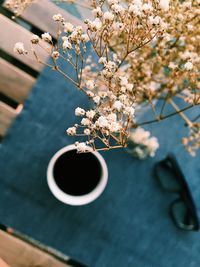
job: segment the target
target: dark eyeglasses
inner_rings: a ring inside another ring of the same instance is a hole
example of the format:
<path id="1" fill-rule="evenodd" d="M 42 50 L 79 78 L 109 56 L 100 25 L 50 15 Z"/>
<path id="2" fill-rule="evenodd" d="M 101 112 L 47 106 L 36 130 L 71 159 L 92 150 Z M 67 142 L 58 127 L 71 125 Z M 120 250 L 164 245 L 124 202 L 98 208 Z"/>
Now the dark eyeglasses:
<path id="1" fill-rule="evenodd" d="M 155 164 L 155 176 L 162 188 L 166 191 L 178 194 L 178 198 L 173 201 L 170 206 L 170 214 L 176 226 L 180 229 L 188 231 L 199 231 L 199 222 L 196 209 L 195 204 L 188 186 L 184 176 L 178 163 L 174 155 L 170 153 L 165 159 L 160 161 Z"/>

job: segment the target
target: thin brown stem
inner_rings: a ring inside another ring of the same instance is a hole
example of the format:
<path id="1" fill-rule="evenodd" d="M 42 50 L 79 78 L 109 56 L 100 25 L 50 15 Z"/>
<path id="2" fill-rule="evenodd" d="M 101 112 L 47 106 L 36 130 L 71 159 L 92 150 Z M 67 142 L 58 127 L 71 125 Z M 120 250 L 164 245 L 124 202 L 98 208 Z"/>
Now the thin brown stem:
<path id="1" fill-rule="evenodd" d="M 173 112 L 165 116 L 160 117 L 152 120 L 146 121 L 139 123 L 136 124 L 136 126 L 141 126 L 145 125 L 150 124 L 161 121 L 162 120 L 164 120 L 168 118 L 178 114 L 187 110 L 194 107 L 194 105 L 190 105 L 178 111 Z"/>

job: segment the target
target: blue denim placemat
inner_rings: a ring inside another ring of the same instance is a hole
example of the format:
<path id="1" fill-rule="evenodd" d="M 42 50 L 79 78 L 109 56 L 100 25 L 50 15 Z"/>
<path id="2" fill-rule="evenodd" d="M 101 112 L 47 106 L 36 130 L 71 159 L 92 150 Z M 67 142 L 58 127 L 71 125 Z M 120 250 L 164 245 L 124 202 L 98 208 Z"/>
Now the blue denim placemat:
<path id="1" fill-rule="evenodd" d="M 200 267 L 200 232 L 183 232 L 176 228 L 168 215 L 168 207 L 170 203 L 176 196 L 172 194 L 161 192 L 153 177 L 152 170 L 155 162 L 165 157 L 169 151 L 176 154 L 197 200 L 200 204 L 200 173 L 199 154 L 194 158 L 187 155 L 180 143 L 180 137 L 185 133 L 180 133 L 179 117 L 175 116 L 158 124 L 151 125 L 152 134 L 158 137 L 160 144 L 160 148 L 155 158 L 150 158 L 144 161 L 134 159 L 122 149 L 105 152 L 101 152 L 107 163 L 109 172 L 109 179 L 107 187 L 101 196 L 93 203 L 80 207 L 71 207 L 60 202 L 51 194 L 46 181 L 46 171 L 48 162 L 56 151 L 66 145 L 73 143 L 75 139 L 66 135 L 65 130 L 77 121 L 73 111 L 77 106 L 88 107 L 87 98 L 57 73 L 45 68 L 26 103 L 22 112 L 17 118 L 0 147 L 0 221 L 44 243 L 57 249 L 82 262 L 87 264 L 91 267 L 125 267 Z"/>
<path id="2" fill-rule="evenodd" d="M 61 8 L 68 11 L 70 13 L 74 16 L 80 19 L 82 18 L 81 15 L 76 6 L 76 4 L 70 3 L 72 4 L 63 1 L 63 4 L 62 1 L 57 1 L 57 2 L 53 0 L 50 1 L 52 2 Z"/>

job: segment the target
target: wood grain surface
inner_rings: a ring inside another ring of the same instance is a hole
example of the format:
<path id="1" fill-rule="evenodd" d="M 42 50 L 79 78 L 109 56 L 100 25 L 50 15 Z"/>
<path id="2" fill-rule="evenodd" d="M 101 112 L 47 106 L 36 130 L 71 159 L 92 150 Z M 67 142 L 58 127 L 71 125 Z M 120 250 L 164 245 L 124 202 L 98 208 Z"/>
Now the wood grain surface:
<path id="1" fill-rule="evenodd" d="M 29 51 L 31 50 L 31 43 L 30 41 L 32 37 L 32 33 L 27 30 L 10 19 L 1 14 L 0 15 L 0 37 L 1 35 L 0 42 L 0 49 L 1 49 L 8 54 L 13 57 L 17 59 L 23 63 L 27 65 L 36 71 L 40 72 L 43 68 L 44 65 L 43 65 L 36 61 L 36 60 L 33 55 L 29 57 L 30 56 L 18 55 L 20 54 L 14 52 L 14 47 L 15 43 L 20 42 L 24 43 L 25 49 Z M 35 46 L 35 51 L 36 49 L 39 58 L 44 62 L 46 62 L 49 56 L 44 50 Z M 47 43 L 43 43 L 44 46 L 47 47 Z"/>
<path id="2" fill-rule="evenodd" d="M 0 230 L 0 266 L 3 267 L 8 267 L 7 265 L 3 263 L 4 260 L 10 267 L 29 267 L 27 266 L 36 267 L 71 267 L 65 263 L 61 262 L 51 255 L 35 247 L 28 243 L 5 232 Z M 1 259 L 3 260 L 2 265 L 1 264 Z"/>
<path id="3" fill-rule="evenodd" d="M 80 25 L 84 28 L 85 28 L 85 24 L 80 20 L 71 14 L 67 11 L 61 8 L 50 1 L 46 0 L 36 0 L 28 7 L 27 7 L 21 15 L 21 17 L 32 25 L 44 32 L 49 32 L 55 39 L 57 35 L 57 23 L 54 22 L 52 18 L 54 14 L 62 14 L 63 17 L 69 22 L 76 26 Z"/>
<path id="4" fill-rule="evenodd" d="M 34 78 L 25 72 L 16 67 L 7 61 L 1 58 L 0 59 L 0 93 L 4 94 L 5 95 L 19 103 L 23 103 L 27 97 L 31 89 L 35 82 L 35 78 Z"/>
<path id="5" fill-rule="evenodd" d="M 12 122 L 16 116 L 17 114 L 16 110 L 12 108 L 8 105 L 0 101 L 0 136 L 4 136 L 6 134 L 7 130 L 10 126 Z"/>

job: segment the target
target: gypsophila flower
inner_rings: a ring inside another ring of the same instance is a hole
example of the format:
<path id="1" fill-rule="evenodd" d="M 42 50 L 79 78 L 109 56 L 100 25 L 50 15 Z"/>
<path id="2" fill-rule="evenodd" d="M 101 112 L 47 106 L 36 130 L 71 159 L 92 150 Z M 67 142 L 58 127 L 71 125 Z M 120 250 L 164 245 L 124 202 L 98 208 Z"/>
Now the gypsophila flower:
<path id="1" fill-rule="evenodd" d="M 89 98 L 94 98 L 95 94 L 93 92 L 89 91 L 86 92 L 86 93 Z M 97 99 L 97 101 L 98 101 L 98 100 Z"/>
<path id="2" fill-rule="evenodd" d="M 101 64 L 104 64 L 104 66 L 107 62 L 106 57 L 100 57 L 98 62 Z"/>
<path id="3" fill-rule="evenodd" d="M 102 23 L 100 19 L 98 18 L 97 17 L 94 21 L 90 21 L 90 20 L 84 22 L 88 25 L 88 27 L 91 31 L 95 31 L 99 30 L 102 26 Z"/>
<path id="4" fill-rule="evenodd" d="M 31 40 L 32 44 L 38 44 L 40 39 L 38 35 L 33 34 L 31 37 Z"/>
<path id="5" fill-rule="evenodd" d="M 24 47 L 24 44 L 21 42 L 17 42 L 14 47 L 14 51 L 15 53 L 19 53 L 20 55 L 24 54 L 28 53 L 27 52 Z"/>
<path id="6" fill-rule="evenodd" d="M 67 22 L 64 24 L 64 32 L 70 33 L 73 32 L 74 27 L 71 23 Z"/>
<path id="7" fill-rule="evenodd" d="M 198 76 L 200 67 L 199 44 L 200 39 L 198 26 L 199 22 L 199 0 L 190 1 L 186 0 L 181 2 L 166 0 L 121 0 L 114 0 L 98 1 L 94 0 L 88 3 L 90 15 L 88 20 L 84 18 L 84 26 L 75 26 L 68 22 L 59 14 L 52 16 L 57 28 L 56 42 L 53 42 L 50 33 L 44 33 L 41 38 L 49 44 L 46 48 L 44 42 L 40 42 L 40 38 L 36 35 L 31 37 L 31 44 L 32 53 L 38 62 L 46 64 L 39 55 L 38 49 L 42 49 L 52 58 L 48 66 L 57 71 L 70 81 L 81 93 L 85 94 L 93 108 L 86 110 L 79 108 L 75 109 L 75 115 L 82 116 L 80 122 L 67 130 L 67 134 L 86 138 L 86 142 L 78 143 L 80 152 L 87 151 L 86 146 L 90 147 L 94 150 L 107 150 L 132 145 L 131 153 L 141 158 L 154 155 L 159 146 L 157 138 L 151 137 L 151 133 L 141 128 L 141 125 L 157 122 L 177 114 L 183 119 L 188 127 L 189 135 L 183 139 L 184 146 L 190 154 L 194 154 L 196 149 L 200 148 L 198 123 L 192 123 L 184 111 L 200 105 L 200 84 Z M 27 54 L 22 43 L 14 48 L 15 52 L 22 54 Z M 145 116 L 139 116 L 148 110 L 149 119 L 145 121 Z M 65 69 L 58 58 L 62 58 L 67 65 Z M 167 110 L 168 105 L 174 108 L 171 112 Z M 86 45 L 89 40 L 90 44 Z"/>
<path id="8" fill-rule="evenodd" d="M 133 116 L 135 112 L 135 108 L 133 107 L 126 107 L 125 106 L 124 111 L 125 114 Z"/>
<path id="9" fill-rule="evenodd" d="M 5 0 L 4 3 L 6 7 L 7 8 L 13 12 L 14 14 L 14 19 L 15 17 L 16 16 L 20 16 L 28 6 L 32 4 L 33 0 Z"/>
<path id="10" fill-rule="evenodd" d="M 52 17 L 54 21 L 62 21 L 63 19 L 61 14 L 54 14 L 56 15 L 52 15 L 54 16 Z"/>
<path id="11" fill-rule="evenodd" d="M 97 17 L 101 17 L 103 14 L 103 13 L 100 7 L 98 7 L 92 10 L 92 12 L 93 16 Z"/>
<path id="12" fill-rule="evenodd" d="M 129 92 L 132 92 L 133 88 L 133 84 L 128 83 L 125 87 Z"/>
<path id="13" fill-rule="evenodd" d="M 117 118 L 117 115 L 114 113 L 112 113 L 108 115 L 107 118 L 108 120 L 112 122 L 116 122 Z"/>
<path id="14" fill-rule="evenodd" d="M 120 85 L 122 86 L 126 86 L 128 84 L 128 80 L 127 77 L 123 77 L 121 76 L 119 77 L 120 81 Z"/>
<path id="15" fill-rule="evenodd" d="M 118 14 L 123 15 L 125 11 L 124 7 L 121 5 L 117 4 L 113 4 L 111 7 L 112 11 L 116 14 Z"/>
<path id="16" fill-rule="evenodd" d="M 90 129 L 86 128 L 85 130 L 84 128 L 84 134 L 89 135 L 90 135 L 91 132 Z"/>
<path id="17" fill-rule="evenodd" d="M 101 91 L 99 92 L 98 93 L 98 94 L 100 98 L 104 98 L 108 96 L 107 92 Z"/>
<path id="18" fill-rule="evenodd" d="M 150 24 L 151 25 L 156 25 L 160 23 L 160 19 L 162 19 L 158 16 L 154 17 L 153 16 L 149 16 L 148 21 Z"/>
<path id="19" fill-rule="evenodd" d="M 113 28 L 115 31 L 122 32 L 124 30 L 125 26 L 126 25 L 120 22 L 116 22 L 113 24 Z"/>
<path id="20" fill-rule="evenodd" d="M 114 102 L 113 107 L 115 109 L 118 111 L 120 111 L 122 109 L 123 105 L 121 102 L 122 101 L 118 101 L 118 100 Z"/>
<path id="21" fill-rule="evenodd" d="M 97 104 L 99 104 L 100 100 L 100 97 L 99 96 L 95 96 L 94 98 L 93 96 L 93 101 Z"/>
<path id="22" fill-rule="evenodd" d="M 142 7 L 143 2 L 141 1 L 143 0 L 133 0 L 132 3 L 139 7 Z"/>
<path id="23" fill-rule="evenodd" d="M 64 40 L 62 46 L 64 50 L 68 49 L 72 49 L 72 45 L 68 40 Z"/>
<path id="24" fill-rule="evenodd" d="M 108 127 L 109 123 L 106 117 L 102 116 L 100 116 L 96 122 L 96 125 L 99 127 L 105 128 Z"/>
<path id="25" fill-rule="evenodd" d="M 84 118 L 81 120 L 81 124 L 85 126 L 89 126 L 91 123 L 91 122 L 88 118 Z"/>
<path id="26" fill-rule="evenodd" d="M 150 132 L 148 131 L 146 131 L 142 128 L 138 128 L 131 132 L 131 133 L 129 137 L 128 152 L 134 156 L 136 156 L 140 158 L 140 159 L 144 159 L 149 156 L 154 158 L 156 150 L 159 148 L 159 144 L 157 138 L 155 137 L 150 137 Z"/>
<path id="27" fill-rule="evenodd" d="M 76 127 L 69 127 L 66 132 L 67 132 L 67 134 L 72 136 L 76 135 Z"/>
<path id="28" fill-rule="evenodd" d="M 96 113 L 94 110 L 90 110 L 86 112 L 86 116 L 90 119 L 93 119 Z"/>
<path id="29" fill-rule="evenodd" d="M 174 62 L 170 62 L 168 66 L 170 66 L 168 67 L 173 69 L 177 68 L 177 66 Z"/>
<path id="30" fill-rule="evenodd" d="M 188 62 L 184 64 L 184 68 L 187 70 L 189 70 L 189 71 L 193 69 L 193 65 L 192 62 Z"/>
<path id="31" fill-rule="evenodd" d="M 107 0 L 108 4 L 111 6 L 114 4 L 118 4 L 119 0 Z"/>
<path id="32" fill-rule="evenodd" d="M 90 40 L 88 35 L 86 34 L 82 34 L 81 37 L 81 41 L 84 42 L 88 42 Z"/>
<path id="33" fill-rule="evenodd" d="M 131 15 L 133 15 L 133 14 L 137 16 L 140 16 L 141 14 L 141 6 L 135 4 L 131 4 L 129 7 L 129 10 L 128 10 Z"/>
<path id="34" fill-rule="evenodd" d="M 129 138 L 133 140 L 135 142 L 133 143 L 140 144 L 141 144 L 147 140 L 150 136 L 150 132 L 148 131 L 146 131 L 142 128 L 137 128 L 136 130 L 132 132 Z"/>
<path id="35" fill-rule="evenodd" d="M 144 144 L 148 147 L 149 153 L 149 155 L 152 157 L 156 156 L 155 155 L 155 151 L 159 148 L 159 144 L 157 139 L 156 137 L 152 137 Z"/>
<path id="36" fill-rule="evenodd" d="M 159 83 L 152 81 L 151 81 L 148 86 L 149 90 L 153 92 L 159 89 L 160 87 L 160 83 Z"/>
<path id="37" fill-rule="evenodd" d="M 115 133 L 120 131 L 122 127 L 121 126 L 118 122 L 110 122 L 108 126 L 108 128 L 111 133 Z"/>
<path id="38" fill-rule="evenodd" d="M 146 12 L 152 11 L 153 9 L 152 4 L 150 3 L 144 3 L 142 6 L 142 10 Z"/>
<path id="39" fill-rule="evenodd" d="M 91 147 L 87 145 L 86 144 L 85 142 L 81 142 L 81 143 L 78 142 L 74 145 L 76 145 L 77 151 L 77 152 L 81 153 L 88 152 L 92 151 Z"/>
<path id="40" fill-rule="evenodd" d="M 84 116 L 85 114 L 85 110 L 79 107 L 78 106 L 75 110 L 75 115 L 78 116 Z"/>
<path id="41" fill-rule="evenodd" d="M 60 54 L 58 51 L 53 51 L 51 55 L 53 59 L 57 60 L 59 58 Z"/>
<path id="42" fill-rule="evenodd" d="M 95 81 L 90 80 L 86 82 L 86 86 L 89 90 L 93 90 L 95 85 L 94 82 Z"/>
<path id="43" fill-rule="evenodd" d="M 103 19 L 106 21 L 110 22 L 113 21 L 114 17 L 114 14 L 108 11 L 106 11 L 103 15 Z"/>
<path id="44" fill-rule="evenodd" d="M 52 40 L 52 39 L 51 35 L 47 32 L 41 35 L 41 36 L 43 40 L 47 42 L 51 42 Z"/>
<path id="45" fill-rule="evenodd" d="M 169 10 L 169 6 L 170 0 L 160 0 L 159 2 L 159 6 L 164 10 L 166 11 Z"/>

